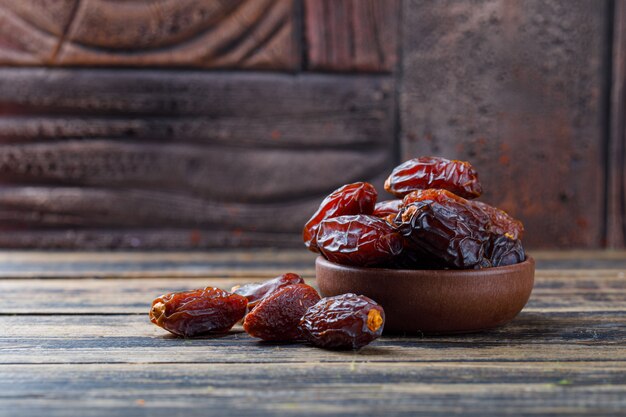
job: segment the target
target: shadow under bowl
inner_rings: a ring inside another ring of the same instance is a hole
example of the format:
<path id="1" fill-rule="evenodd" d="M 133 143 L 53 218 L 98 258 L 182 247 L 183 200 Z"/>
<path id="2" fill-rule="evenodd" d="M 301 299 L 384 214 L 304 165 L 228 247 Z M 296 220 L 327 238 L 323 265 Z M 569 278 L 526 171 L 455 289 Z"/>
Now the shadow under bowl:
<path id="1" fill-rule="evenodd" d="M 525 261 L 514 265 L 474 270 L 405 270 L 353 267 L 333 263 L 320 256 L 316 260 L 316 278 L 321 294 L 326 297 L 350 292 L 369 297 L 379 303 L 385 310 L 385 333 L 431 333 L 435 334 L 473 332 L 493 328 L 509 322 L 523 309 L 531 294 L 534 282 L 535 263 L 532 257 L 527 257 Z"/>

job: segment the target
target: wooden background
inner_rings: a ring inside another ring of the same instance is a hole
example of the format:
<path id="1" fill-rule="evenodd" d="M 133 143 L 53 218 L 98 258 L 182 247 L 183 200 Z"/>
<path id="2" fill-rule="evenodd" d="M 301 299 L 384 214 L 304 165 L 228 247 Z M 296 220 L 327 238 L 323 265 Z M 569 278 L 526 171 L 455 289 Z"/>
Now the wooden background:
<path id="1" fill-rule="evenodd" d="M 626 0 L 229 0 L 48 0 L 0 0 L 0 248 L 201 248 L 259 246 L 300 247 L 300 228 L 327 192 L 349 181 L 368 180 L 380 187 L 391 168 L 402 160 L 423 154 L 471 160 L 481 173 L 486 201 L 501 206 L 526 222 L 528 246 L 535 248 L 585 248 L 624 247 L 626 239 L 626 151 L 624 131 L 624 87 L 626 48 Z"/>

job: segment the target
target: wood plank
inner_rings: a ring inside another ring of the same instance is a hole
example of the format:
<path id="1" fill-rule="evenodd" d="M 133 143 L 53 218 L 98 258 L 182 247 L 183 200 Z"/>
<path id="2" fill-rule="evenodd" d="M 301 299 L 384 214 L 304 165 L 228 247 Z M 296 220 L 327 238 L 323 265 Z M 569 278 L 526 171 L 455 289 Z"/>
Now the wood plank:
<path id="1" fill-rule="evenodd" d="M 607 246 L 615 248 L 621 248 L 626 246 L 626 117 L 626 91 L 625 87 L 626 77 L 626 0 L 614 0 L 614 26 L 612 60 L 611 113 L 611 128 L 607 154 L 608 158 L 607 215 Z"/>
<path id="2" fill-rule="evenodd" d="M 200 0 L 164 0 L 156 4 L 146 0 L 127 2 L 112 2 L 105 0 L 55 0 L 48 16 L 49 5 L 36 0 L 15 2 L 4 0 L 0 2 L 0 64 L 7 65 L 138 66 L 180 66 L 210 68 L 243 68 L 293 70 L 300 67 L 300 56 L 294 0 L 239 0 L 227 2 Z"/>
<path id="3" fill-rule="evenodd" d="M 463 415 L 480 416 L 502 415 L 508 409 L 518 416 L 537 415 L 616 415 L 626 407 L 625 365 L 612 362 L 472 364 L 462 363 L 415 363 L 382 364 L 357 361 L 349 364 L 307 363 L 276 367 L 259 364 L 178 364 L 175 368 L 156 365 L 83 365 L 79 367 L 58 365 L 36 366 L 2 366 L 4 377 L 0 383 L 3 394 L 0 400 L 3 409 L 30 415 L 79 416 L 122 414 L 130 416 L 151 415 L 206 415 L 215 409 L 223 416 L 296 415 L 457 415 L 463 409 Z"/>
<path id="4" fill-rule="evenodd" d="M 199 71 L 182 71 L 106 69 L 24 69 L 0 68 L 0 139 L 4 142 L 23 142 L 59 138 L 111 138 L 178 142 L 186 141 L 235 145 L 256 145 L 324 148 L 373 145 L 389 146 L 393 141 L 393 120 L 395 116 L 393 97 L 394 83 L 388 76 L 366 75 L 345 76 L 308 74 L 298 75 L 251 73 L 210 73 Z"/>
<path id="5" fill-rule="evenodd" d="M 605 59 L 608 1 L 567 0 L 510 2 L 505 0 L 469 2 L 431 2 L 415 0 L 403 2 L 402 74 L 400 99 L 402 158 L 434 154 L 471 161 L 479 172 L 485 189 L 484 200 L 501 207 L 524 221 L 527 231 L 525 243 L 536 248 L 600 247 L 603 243 L 603 191 L 604 187 L 603 156 Z"/>
<path id="6" fill-rule="evenodd" d="M 0 316 L 0 326 L 4 330 L 0 338 L 0 364 L 72 363 L 182 363 L 198 362 L 207 363 L 288 363 L 308 361 L 339 362 L 351 361 L 357 358 L 374 362 L 532 361 L 626 361 L 626 350 L 623 345 L 626 335 L 626 310 L 613 312 L 523 312 L 512 322 L 501 328 L 475 334 L 440 336 L 386 336 L 357 352 L 337 352 L 318 349 L 302 344 L 274 344 L 260 342 L 244 333 L 239 326 L 223 337 L 196 339 L 178 339 L 150 323 L 146 314 L 136 315 L 36 315 Z"/>
<path id="7" fill-rule="evenodd" d="M 145 276 L 135 271 L 137 278 L 131 279 L 132 271 L 124 273 L 125 279 L 0 279 L 0 292 L 7 300 L 22 299 L 20 303 L 0 303 L 0 314 L 145 314 L 152 300 L 162 293 L 212 286 L 228 290 L 234 285 L 257 281 L 286 272 L 296 272 L 307 278 L 310 284 L 315 285 L 312 262 L 304 262 L 300 265 L 284 265 L 281 270 L 279 264 L 260 266 L 255 269 L 247 268 L 243 265 L 230 271 L 223 271 L 226 267 L 223 262 L 212 265 L 215 273 L 207 272 L 200 278 L 200 271 L 207 271 L 206 260 L 201 259 L 190 263 L 182 270 L 166 260 L 156 263 L 137 265 L 136 269 L 146 268 Z M 626 310 L 626 271 L 588 271 L 577 276 L 567 273 L 553 274 L 538 270 L 532 295 L 524 311 L 530 313 L 563 312 L 617 312 Z M 117 274 L 123 263 L 101 264 L 98 271 L 93 271 L 84 266 L 62 268 L 53 263 L 39 265 L 42 269 L 55 270 L 61 276 L 65 270 L 71 276 L 81 272 L 83 276 Z M 180 274 L 191 275 L 197 272 L 198 278 L 181 278 Z M 227 273 L 219 277 L 220 270 Z M 275 275 L 267 275 L 270 271 Z M 15 264 L 12 268 L 19 269 Z"/>
<path id="8" fill-rule="evenodd" d="M 4 185 L 50 184 L 56 186 L 51 190 L 32 188 L 7 188 L 2 191 L 10 206 L 15 201 L 19 212 L 35 212 L 28 201 L 30 197 L 35 198 L 41 209 L 57 210 L 59 202 L 66 201 L 86 205 L 78 210 L 107 218 L 107 213 L 88 206 L 95 200 L 109 199 L 111 191 L 120 193 L 112 203 L 127 199 L 151 201 L 150 191 L 167 192 L 175 204 L 183 211 L 185 202 L 194 206 L 193 197 L 200 197 L 209 200 L 199 203 L 207 205 L 212 202 L 287 203 L 306 197 L 310 199 L 298 212 L 300 223 L 289 231 L 299 230 L 327 193 L 344 184 L 359 180 L 380 182 L 390 167 L 390 153 L 385 149 L 353 150 L 319 150 L 315 152 L 304 152 L 294 149 L 288 150 L 197 146 L 192 145 L 132 143 L 99 140 L 95 141 L 64 141 L 44 144 L 0 145 L 0 169 Z M 127 201 L 128 205 L 118 208 L 132 218 L 133 212 L 129 208 L 141 210 L 140 203 Z M 191 195 L 191 201 L 176 201 L 176 194 Z M 56 189 L 60 185 L 80 186 L 85 188 Z M 125 194 L 129 188 L 140 190 L 135 196 Z M 89 186 L 111 188 L 115 190 L 89 190 Z M 159 205 L 167 195 L 161 194 Z M 158 194 L 153 194 L 152 199 L 159 200 Z M 171 220 L 163 225 L 176 225 Z M 70 208 L 67 214 L 73 214 L 74 209 Z M 118 221 L 113 214 L 112 222 Z M 72 197 L 63 196 L 64 192 Z"/>
<path id="9" fill-rule="evenodd" d="M 327 193 L 344 184 L 362 179 L 380 186 L 393 163 L 393 83 L 389 77 L 375 76 L 342 77 L 326 75 L 210 74 L 199 72 L 171 73 L 167 71 L 0 69 L 0 231 L 0 246 L 8 248 L 206 248 L 244 246 L 298 247 L 301 227 Z"/>
<path id="10" fill-rule="evenodd" d="M 308 69 L 328 71 L 385 72 L 391 72 L 395 67 L 397 58 L 400 2 L 395 0 L 304 0 L 304 26 Z"/>
<path id="11" fill-rule="evenodd" d="M 205 228 L 165 228 L 156 230 L 152 229 L 121 229 L 99 228 L 77 229 L 56 230 L 5 230 L 0 232 L 0 248 L 24 250 L 36 249 L 45 250 L 181 250 L 217 250 L 251 248 L 276 248 L 293 249 L 302 245 L 301 233 L 269 233 L 254 231 L 204 229 Z M 230 269 L 211 269 L 209 273 L 228 274 Z M 98 275 L 99 271 L 94 272 Z"/>
<path id="12" fill-rule="evenodd" d="M 0 278 L 140 278 L 241 277 L 264 278 L 275 276 L 288 271 L 293 271 L 311 277 L 314 273 L 314 260 L 316 255 L 303 249 L 297 250 L 256 249 L 252 250 L 192 252 L 61 252 L 8 251 L 0 252 Z"/>

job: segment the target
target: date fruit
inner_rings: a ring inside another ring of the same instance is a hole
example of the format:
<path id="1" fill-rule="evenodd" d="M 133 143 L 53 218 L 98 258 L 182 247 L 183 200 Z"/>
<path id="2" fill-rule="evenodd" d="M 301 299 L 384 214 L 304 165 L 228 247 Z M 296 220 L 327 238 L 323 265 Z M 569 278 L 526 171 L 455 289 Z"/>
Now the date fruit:
<path id="1" fill-rule="evenodd" d="M 246 312 L 248 301 L 245 297 L 227 292 L 218 288 L 206 287 L 207 288 L 162 295 L 154 300 L 149 314 L 151 322 L 176 335 L 184 337 L 190 337 L 214 333 L 225 333 L 235 324 L 243 318 Z"/>
<path id="2" fill-rule="evenodd" d="M 505 235 L 493 235 L 486 250 L 486 254 L 491 266 L 496 267 L 516 264 L 524 261 L 526 256 L 522 245 L 520 239 L 512 239 Z"/>
<path id="3" fill-rule="evenodd" d="M 489 216 L 492 226 L 491 231 L 498 235 L 504 235 L 513 240 L 517 240 L 523 238 L 524 227 L 522 222 L 514 218 L 504 211 L 500 209 L 483 202 L 473 200 L 471 203 L 476 207 L 480 209 Z"/>
<path id="4" fill-rule="evenodd" d="M 403 199 L 395 199 L 393 200 L 389 200 L 380 202 L 376 204 L 373 214 L 374 216 L 382 218 L 387 218 L 391 215 L 396 216 L 403 204 Z"/>
<path id="5" fill-rule="evenodd" d="M 350 293 L 337 296 L 325 298 L 307 310 L 300 322 L 300 327 L 306 340 L 317 347 L 332 349 L 358 349 L 370 343 L 381 335 L 384 327 L 385 316 L 383 308 L 375 302 L 367 297 Z"/>
<path id="6" fill-rule="evenodd" d="M 371 215 L 356 215 L 354 216 L 342 216 L 326 220 L 321 223 L 318 233 L 317 240 L 320 251 L 329 261 L 345 265 L 360 266 L 365 267 L 382 265 L 399 255 L 403 249 L 403 239 L 387 221 Z"/>
<path id="7" fill-rule="evenodd" d="M 377 196 L 377 192 L 371 184 L 364 182 L 358 182 L 343 186 L 333 192 L 323 200 L 319 208 L 305 225 L 303 231 L 303 239 L 306 247 L 313 252 L 319 252 L 316 239 L 319 227 L 323 220 L 345 215 L 372 214 L 376 203 Z"/>
<path id="8" fill-rule="evenodd" d="M 461 197 L 455 196 L 438 200 L 425 200 L 412 203 L 404 207 L 396 218 L 396 224 L 397 228 L 407 241 L 409 247 L 446 267 L 465 269 L 478 268 L 488 266 L 485 250 L 491 236 L 489 218 L 483 212 L 468 204 Z"/>
<path id="9" fill-rule="evenodd" d="M 298 275 L 294 273 L 286 273 L 272 279 L 262 282 L 252 283 L 241 286 L 236 286 L 232 288 L 231 292 L 241 295 L 247 298 L 248 302 L 248 310 L 250 311 L 265 298 L 281 288 L 291 285 L 300 284 L 304 284 L 304 280 Z"/>
<path id="10" fill-rule="evenodd" d="M 432 188 L 439 189 L 445 189 L 465 198 L 476 198 L 482 194 L 482 188 L 476 171 L 469 162 L 448 159 L 437 157 L 421 157 L 407 161 L 395 168 L 385 182 L 385 190 L 400 198 L 415 190 Z"/>
<path id="11" fill-rule="evenodd" d="M 293 341 L 301 338 L 299 327 L 300 320 L 309 307 L 315 304 L 320 300 L 320 296 L 315 289 L 305 284 L 297 284 L 284 287 L 273 293 L 259 303 L 246 317 L 243 324 L 244 330 L 251 336 L 268 341 Z"/>

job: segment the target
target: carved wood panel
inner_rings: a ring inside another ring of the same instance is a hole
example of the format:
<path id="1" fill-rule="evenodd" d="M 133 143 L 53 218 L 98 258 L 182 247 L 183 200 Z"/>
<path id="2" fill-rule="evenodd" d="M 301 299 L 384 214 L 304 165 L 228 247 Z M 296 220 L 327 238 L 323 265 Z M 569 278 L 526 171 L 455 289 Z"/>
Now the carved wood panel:
<path id="1" fill-rule="evenodd" d="M 304 0 L 305 16 L 305 27 L 308 69 L 316 70 L 372 72 L 389 72 L 394 69 L 397 59 L 400 0 Z"/>
<path id="2" fill-rule="evenodd" d="M 225 1 L 203 0 L 136 0 L 130 1 L 108 0 L 0 0 L 0 65 L 121 66 L 184 66 L 208 68 L 244 68 L 293 70 L 300 66 L 300 58 L 296 13 L 294 0 L 235 0 Z"/>
<path id="3" fill-rule="evenodd" d="M 349 181 L 370 180 L 380 185 L 393 163 L 393 83 L 390 78 L 375 76 L 342 77 L 329 75 L 223 74 L 189 71 L 185 72 L 120 70 L 0 69 L 0 231 L 0 247 L 208 247 L 228 245 L 299 245 L 302 226 L 326 193 Z"/>

